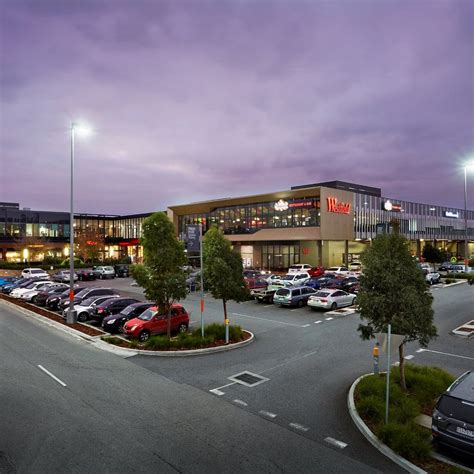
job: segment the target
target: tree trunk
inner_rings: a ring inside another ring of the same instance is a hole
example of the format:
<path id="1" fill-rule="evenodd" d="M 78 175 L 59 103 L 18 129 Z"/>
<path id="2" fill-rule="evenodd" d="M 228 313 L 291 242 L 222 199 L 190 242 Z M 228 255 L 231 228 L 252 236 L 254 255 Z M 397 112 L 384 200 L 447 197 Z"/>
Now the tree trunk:
<path id="1" fill-rule="evenodd" d="M 404 354 L 404 347 L 405 343 L 402 343 L 399 347 L 399 362 L 400 378 L 400 382 L 401 388 L 405 391 L 407 391 L 405 376 L 405 368 L 404 361 L 405 363 Z"/>

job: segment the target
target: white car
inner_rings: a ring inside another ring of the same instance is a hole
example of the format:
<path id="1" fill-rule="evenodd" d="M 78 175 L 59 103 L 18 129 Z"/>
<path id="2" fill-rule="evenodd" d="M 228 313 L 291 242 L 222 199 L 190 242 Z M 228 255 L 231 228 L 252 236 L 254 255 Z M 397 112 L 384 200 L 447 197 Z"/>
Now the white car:
<path id="1" fill-rule="evenodd" d="M 97 266 L 93 268 L 93 270 L 97 277 L 101 279 L 110 278 L 115 278 L 115 269 L 111 266 Z"/>
<path id="2" fill-rule="evenodd" d="M 432 272 L 428 272 L 425 276 L 425 280 L 431 285 L 439 283 L 441 278 L 440 274 L 438 272 L 430 271 Z"/>
<path id="3" fill-rule="evenodd" d="M 35 278 L 40 279 L 38 278 L 45 279 L 50 279 L 49 274 L 45 271 L 39 268 L 27 268 L 22 271 L 21 276 L 23 278 Z"/>
<path id="4" fill-rule="evenodd" d="M 271 285 L 275 283 L 276 281 L 280 280 L 282 276 L 280 275 L 276 275 L 272 274 L 267 277 L 262 279 L 266 280 L 269 285 Z"/>
<path id="5" fill-rule="evenodd" d="M 52 283 L 49 281 L 32 281 L 29 285 L 23 288 L 17 288 L 13 290 L 10 294 L 11 297 L 16 298 L 21 298 L 22 294 L 27 293 L 32 290 L 39 290 L 43 287 Z"/>
<path id="6" fill-rule="evenodd" d="M 350 272 L 351 273 L 347 267 L 346 267 L 340 266 L 342 267 L 330 267 L 325 270 L 325 273 L 333 273 L 337 275 L 341 275 L 348 276 Z"/>
<path id="7" fill-rule="evenodd" d="M 310 296 L 308 300 L 307 305 L 312 308 L 316 308 L 329 309 L 334 310 L 341 307 L 354 305 L 356 302 L 356 295 L 346 292 L 342 290 L 334 289 L 321 289 L 314 295 Z"/>
<path id="8" fill-rule="evenodd" d="M 360 262 L 350 262 L 348 266 L 349 271 L 356 272 L 360 272 L 362 268 L 362 266 Z"/>
<path id="9" fill-rule="evenodd" d="M 307 264 L 297 264 L 290 266 L 288 270 L 288 274 L 304 272 L 306 272 L 312 268 L 313 268 L 311 265 Z"/>
<path id="10" fill-rule="evenodd" d="M 39 292 L 44 291 L 58 287 L 66 289 L 68 288 L 67 285 L 66 285 L 60 283 L 56 283 L 48 282 L 47 284 L 39 287 L 34 288 L 22 293 L 19 298 L 25 301 L 27 301 L 34 302 L 34 298 L 38 295 Z"/>
<path id="11" fill-rule="evenodd" d="M 279 278 L 274 280 L 272 284 L 281 284 L 285 286 L 299 286 L 304 285 L 307 280 L 311 278 L 308 272 L 304 272 L 300 273 L 290 273 Z"/>

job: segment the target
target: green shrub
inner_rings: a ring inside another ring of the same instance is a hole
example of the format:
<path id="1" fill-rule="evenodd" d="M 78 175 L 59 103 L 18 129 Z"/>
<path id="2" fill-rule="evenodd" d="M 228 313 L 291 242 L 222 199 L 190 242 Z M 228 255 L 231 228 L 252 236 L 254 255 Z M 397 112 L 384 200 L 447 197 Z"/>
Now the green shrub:
<path id="1" fill-rule="evenodd" d="M 377 376 L 368 376 L 361 380 L 357 386 L 357 393 L 363 398 L 370 396 L 377 396 L 381 398 L 384 397 L 386 381 L 385 380 L 385 376 Z"/>
<path id="2" fill-rule="evenodd" d="M 373 395 L 370 395 L 365 397 L 357 402 L 357 409 L 361 417 L 368 419 L 374 423 L 379 423 L 384 420 L 385 412 L 385 399 L 381 397 Z"/>
<path id="3" fill-rule="evenodd" d="M 176 338 L 168 339 L 167 336 L 152 336 L 145 344 L 145 348 L 153 350 L 168 350 L 172 349 L 176 350 L 181 349 L 194 349 L 208 346 L 214 342 L 214 337 L 210 336 L 205 336 L 203 339 L 200 334 L 197 335 L 193 333 L 181 333 Z"/>
<path id="4" fill-rule="evenodd" d="M 424 460 L 429 458 L 431 449 L 429 432 L 424 430 L 413 423 L 403 425 L 394 423 L 390 423 L 381 427 L 378 433 L 379 438 L 396 452 L 402 456 L 409 459 Z"/>
<path id="5" fill-rule="evenodd" d="M 110 344 L 118 344 L 123 341 L 122 340 L 116 337 L 111 336 L 107 337 L 104 337 L 101 339 Z"/>
<path id="6" fill-rule="evenodd" d="M 153 336 L 148 339 L 145 344 L 145 348 L 147 349 L 154 350 L 164 350 L 168 349 L 173 346 L 172 345 L 172 340 L 168 339 L 168 337 L 166 336 Z"/>
<path id="7" fill-rule="evenodd" d="M 419 404 L 416 399 L 410 398 L 406 396 L 402 396 L 398 398 L 395 397 L 391 394 L 389 418 L 391 421 L 399 423 L 404 424 L 408 423 L 412 421 L 419 415 L 421 410 Z"/>
<path id="8" fill-rule="evenodd" d="M 212 336 L 216 340 L 225 340 L 225 325 L 218 323 L 213 323 L 205 326 L 205 336 Z M 239 341 L 243 339 L 243 334 L 242 330 L 240 326 L 232 326 L 232 324 L 229 328 L 229 339 L 234 342 Z M 200 335 L 202 329 L 198 328 L 191 333 L 194 335 Z"/>
<path id="9" fill-rule="evenodd" d="M 137 340 L 132 339 L 129 343 L 129 347 L 133 349 L 137 349 L 139 346 L 139 344 Z"/>

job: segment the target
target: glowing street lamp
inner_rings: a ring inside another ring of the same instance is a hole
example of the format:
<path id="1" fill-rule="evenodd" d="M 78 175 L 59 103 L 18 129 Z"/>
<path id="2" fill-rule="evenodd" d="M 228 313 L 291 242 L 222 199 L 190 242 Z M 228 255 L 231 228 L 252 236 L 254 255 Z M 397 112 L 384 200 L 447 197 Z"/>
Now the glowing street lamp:
<path id="1" fill-rule="evenodd" d="M 77 316 L 73 303 L 74 297 L 74 213 L 73 208 L 74 186 L 74 165 L 75 143 L 75 134 L 78 133 L 79 135 L 86 136 L 91 134 L 91 129 L 88 128 L 76 122 L 71 122 L 71 169 L 70 200 L 70 248 L 69 252 L 70 262 L 70 275 L 69 308 L 67 312 L 67 324 L 75 324 Z"/>
<path id="2" fill-rule="evenodd" d="M 467 171 L 474 171 L 474 159 L 469 162 L 465 163 L 464 168 L 464 216 L 465 222 L 464 255 L 465 272 L 467 273 L 468 269 L 468 235 L 467 212 Z"/>

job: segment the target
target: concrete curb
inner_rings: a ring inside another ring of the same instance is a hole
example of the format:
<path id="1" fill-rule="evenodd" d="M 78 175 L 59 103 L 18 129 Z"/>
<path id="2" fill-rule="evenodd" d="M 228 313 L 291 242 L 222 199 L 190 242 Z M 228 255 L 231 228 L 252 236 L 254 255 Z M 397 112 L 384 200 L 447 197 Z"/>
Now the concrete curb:
<path id="1" fill-rule="evenodd" d="M 88 335 L 72 328 L 66 327 L 59 323 L 44 316 L 39 315 L 32 311 L 26 308 L 21 307 L 15 304 L 5 300 L 0 299 L 0 304 L 4 304 L 8 307 L 16 310 L 48 326 L 52 327 L 65 333 L 85 340 L 89 342 L 94 342 L 94 337 Z"/>
<path id="2" fill-rule="evenodd" d="M 399 455 L 387 446 L 378 440 L 378 438 L 374 435 L 363 421 L 358 414 L 355 406 L 354 397 L 355 388 L 362 379 L 373 374 L 365 374 L 356 379 L 351 386 L 347 398 L 347 402 L 349 413 L 355 425 L 367 440 L 379 451 L 408 472 L 416 474 L 426 474 L 426 472 Z"/>
<path id="3" fill-rule="evenodd" d="M 251 335 L 250 339 L 229 345 L 200 349 L 176 351 L 155 351 L 136 349 L 131 349 L 118 347 L 101 340 L 94 341 L 94 343 L 98 348 L 124 356 L 131 357 L 135 355 L 140 355 L 160 357 L 185 357 L 203 355 L 219 352 L 224 352 L 240 348 L 253 342 L 255 338 L 254 334 L 247 330 L 243 330 Z"/>

